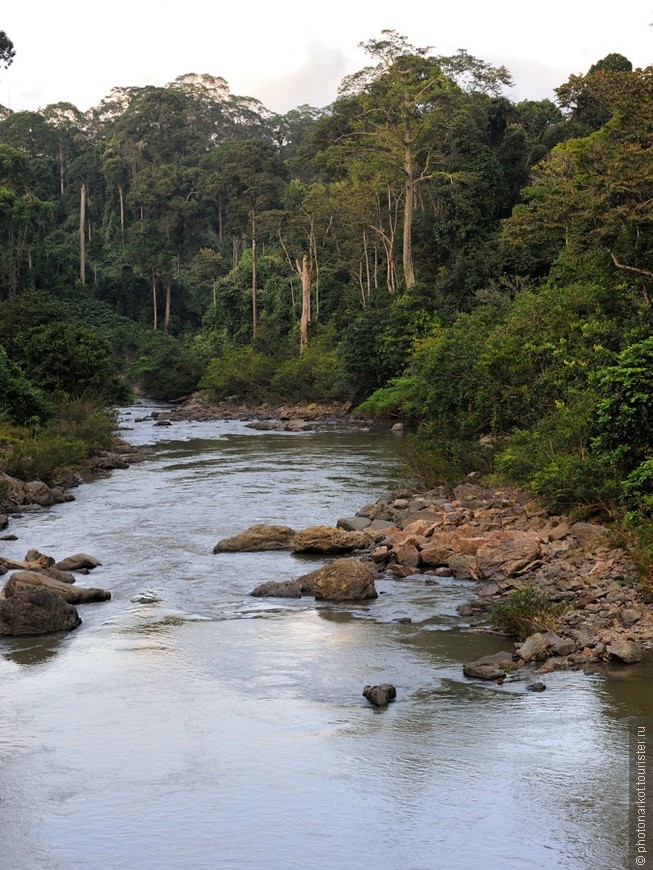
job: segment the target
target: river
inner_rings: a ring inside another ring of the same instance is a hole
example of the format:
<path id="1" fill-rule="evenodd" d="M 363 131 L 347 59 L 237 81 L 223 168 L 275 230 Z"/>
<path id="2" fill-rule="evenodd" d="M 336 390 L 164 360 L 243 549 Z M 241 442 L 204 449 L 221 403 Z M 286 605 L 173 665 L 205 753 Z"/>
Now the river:
<path id="1" fill-rule="evenodd" d="M 252 431 L 239 422 L 132 423 L 139 410 L 123 411 L 127 440 L 152 446 L 148 460 L 73 491 L 76 501 L 11 521 L 17 542 L 0 541 L 2 555 L 21 559 L 32 546 L 59 559 L 82 550 L 103 561 L 88 581 L 112 591 L 111 602 L 80 606 L 83 626 L 66 636 L 0 640 L 0 867 L 15 870 L 238 870 L 349 870 L 443 870 L 541 868 L 616 870 L 626 866 L 628 724 L 638 717 L 651 717 L 650 664 L 593 674 L 547 674 L 544 694 L 525 692 L 525 674 L 497 686 L 464 679 L 460 662 L 506 647 L 507 641 L 465 630 L 455 608 L 473 595 L 473 583 L 443 579 L 428 587 L 420 577 L 378 582 L 379 599 L 359 607 L 249 597 L 249 591 L 264 580 L 293 578 L 322 563 L 284 553 L 212 555 L 215 542 L 256 522 L 278 522 L 298 528 L 334 522 L 380 496 L 392 482 L 397 453 L 394 435 L 366 433 L 287 434 Z M 398 700 L 383 711 L 370 707 L 360 694 L 367 683 L 394 682 Z"/>

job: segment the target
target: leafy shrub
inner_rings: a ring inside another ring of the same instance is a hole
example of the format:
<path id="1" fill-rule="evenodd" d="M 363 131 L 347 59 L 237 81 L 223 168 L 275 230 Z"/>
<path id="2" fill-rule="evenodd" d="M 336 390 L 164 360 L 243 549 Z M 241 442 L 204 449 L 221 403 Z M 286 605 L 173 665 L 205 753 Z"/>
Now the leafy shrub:
<path id="1" fill-rule="evenodd" d="M 498 630 L 515 637 L 524 638 L 536 631 L 555 631 L 558 619 L 566 609 L 565 603 L 554 603 L 549 597 L 529 586 L 513 591 L 502 601 L 492 606 L 488 614 L 491 624 Z"/>
<path id="2" fill-rule="evenodd" d="M 284 361 L 278 367 L 271 381 L 271 392 L 286 400 L 293 401 L 322 401 L 341 398 L 343 394 L 339 378 L 340 374 L 339 361 L 336 351 L 327 347 L 325 341 L 317 341 L 312 344 L 300 355 Z"/>
<path id="3" fill-rule="evenodd" d="M 487 473 L 491 470 L 493 450 L 476 442 L 438 438 L 425 439 L 417 436 L 407 436 L 399 452 L 400 458 L 407 476 L 421 488 L 427 490 L 442 486 L 450 490 L 456 485 L 466 479 L 471 470 Z"/>
<path id="4" fill-rule="evenodd" d="M 225 351 L 223 355 L 210 361 L 199 384 L 200 388 L 209 390 L 217 401 L 233 398 L 249 401 L 258 401 L 268 394 L 274 373 L 274 363 L 269 357 L 256 352 L 253 348 L 246 346 Z"/>
<path id="5" fill-rule="evenodd" d="M 40 420 L 46 419 L 52 413 L 52 409 L 42 394 L 22 373 L 8 358 L 4 348 L 0 347 L 0 419 L 4 418 L 17 424 L 24 425 L 35 419 Z"/>

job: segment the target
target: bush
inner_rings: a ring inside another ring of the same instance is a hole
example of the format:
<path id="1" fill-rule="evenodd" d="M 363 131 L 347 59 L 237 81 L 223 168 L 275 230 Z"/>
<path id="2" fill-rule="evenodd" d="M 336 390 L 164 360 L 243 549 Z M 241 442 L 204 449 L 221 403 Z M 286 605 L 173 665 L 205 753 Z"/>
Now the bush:
<path id="1" fill-rule="evenodd" d="M 259 401 L 269 393 L 271 382 L 274 375 L 274 362 L 268 357 L 256 352 L 253 348 L 246 346 L 225 351 L 223 355 L 210 361 L 199 384 L 200 388 L 210 391 L 214 399 L 218 401 L 232 398 L 249 401 Z"/>
<path id="2" fill-rule="evenodd" d="M 112 414 L 91 403 L 79 401 L 61 407 L 55 417 L 42 428 L 31 431 L 25 428 L 11 427 L 0 428 L 0 454 L 2 458 L 1 467 L 9 474 L 24 480 L 42 479 L 47 481 L 55 472 L 65 467 L 78 466 L 81 462 L 110 448 L 113 442 L 115 419 Z"/>
<path id="3" fill-rule="evenodd" d="M 277 369 L 271 381 L 272 393 L 287 401 L 323 401 L 344 398 L 340 382 L 339 359 L 335 350 L 329 349 L 323 341 L 316 341 L 300 355 L 282 362 Z"/>
<path id="4" fill-rule="evenodd" d="M 429 441 L 420 436 L 408 436 L 401 447 L 399 453 L 406 474 L 410 480 L 415 482 L 420 489 L 428 490 L 443 486 L 449 490 L 466 479 L 471 470 L 487 473 L 491 471 L 493 450 L 477 442 L 430 437 Z"/>
<path id="5" fill-rule="evenodd" d="M 556 631 L 558 619 L 566 609 L 565 603 L 554 603 L 549 597 L 529 586 L 525 586 L 510 593 L 505 600 L 492 606 L 489 612 L 489 620 L 496 629 L 512 636 L 522 639 L 537 631 Z"/>

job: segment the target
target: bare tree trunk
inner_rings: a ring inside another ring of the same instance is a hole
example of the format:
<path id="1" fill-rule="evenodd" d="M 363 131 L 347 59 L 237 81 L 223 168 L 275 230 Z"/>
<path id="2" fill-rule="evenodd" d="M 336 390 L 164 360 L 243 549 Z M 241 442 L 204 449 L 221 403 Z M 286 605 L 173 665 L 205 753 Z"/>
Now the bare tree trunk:
<path id="1" fill-rule="evenodd" d="M 218 238 L 219 242 L 223 242 L 224 219 L 222 202 L 218 202 Z"/>
<path id="2" fill-rule="evenodd" d="M 125 246 L 125 225 L 124 202 L 124 194 L 122 186 L 119 186 L 118 189 L 119 197 L 120 219 L 121 232 L 121 236 L 123 247 Z"/>
<path id="3" fill-rule="evenodd" d="M 157 296 L 156 277 L 154 271 L 152 271 L 152 287 L 153 309 L 153 328 L 156 332 L 158 328 L 158 303 Z"/>
<path id="4" fill-rule="evenodd" d="M 164 333 L 167 334 L 170 320 L 171 312 L 171 282 L 167 281 L 165 288 L 165 300 L 164 323 Z"/>
<path id="5" fill-rule="evenodd" d="M 363 244 L 365 264 L 366 278 L 367 293 L 368 299 L 371 294 L 371 279 L 369 257 L 368 245 L 367 236 L 365 229 L 363 229 Z"/>
<path id="6" fill-rule="evenodd" d="M 415 285 L 415 279 L 412 250 L 412 234 L 414 199 L 415 191 L 412 148 L 407 144 L 404 149 L 404 171 L 406 176 L 405 185 L 404 217 L 403 230 L 403 267 L 405 284 L 408 290 Z"/>
<path id="7" fill-rule="evenodd" d="M 252 338 L 255 339 L 257 332 L 257 263 L 256 240 L 256 214 L 253 209 L 251 214 L 252 252 Z"/>
<path id="8" fill-rule="evenodd" d="M 311 278 L 311 272 L 310 263 L 308 255 L 304 254 L 300 265 L 299 259 L 296 262 L 296 268 L 301 280 L 302 290 L 302 308 L 300 324 L 300 354 L 304 352 L 308 346 L 309 341 L 308 336 L 308 326 L 310 322 L 311 314 L 310 298 Z"/>
<path id="9" fill-rule="evenodd" d="M 86 284 L 86 264 L 85 241 L 85 218 L 86 196 L 86 185 L 82 183 L 80 190 L 80 209 L 79 232 L 80 254 L 80 280 L 82 284 Z"/>
<path id="10" fill-rule="evenodd" d="M 65 190 L 64 177 L 65 173 L 64 166 L 64 156 L 62 142 L 60 137 L 59 142 L 59 166 L 60 188 L 60 195 L 63 197 Z"/>
<path id="11" fill-rule="evenodd" d="M 231 263 L 232 270 L 237 268 L 238 264 L 239 244 L 238 238 L 236 236 L 232 236 L 232 265 Z"/>

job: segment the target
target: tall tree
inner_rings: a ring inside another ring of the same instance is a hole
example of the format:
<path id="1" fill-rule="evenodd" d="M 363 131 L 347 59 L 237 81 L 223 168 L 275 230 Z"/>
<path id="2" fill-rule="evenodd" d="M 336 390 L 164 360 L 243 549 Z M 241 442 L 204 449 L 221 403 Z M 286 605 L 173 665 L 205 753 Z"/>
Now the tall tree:
<path id="1" fill-rule="evenodd" d="M 341 98 L 351 98 L 354 113 L 352 135 L 360 137 L 362 146 L 383 152 L 402 180 L 403 200 L 402 258 L 404 281 L 407 288 L 415 286 L 416 278 L 413 257 L 413 219 L 419 188 L 444 168 L 442 158 L 453 101 L 464 89 L 496 94 L 502 85 L 511 83 L 505 67 L 496 68 L 463 52 L 453 57 L 432 57 L 430 47 L 415 47 L 394 30 L 383 30 L 380 38 L 361 43 L 361 47 L 374 59 L 375 63 L 344 79 L 340 89 Z M 464 87 L 457 84 L 459 79 Z"/>
<path id="2" fill-rule="evenodd" d="M 11 64 L 15 56 L 15 51 L 13 43 L 7 35 L 5 31 L 0 31 L 0 63 L 4 68 L 8 68 Z"/>

